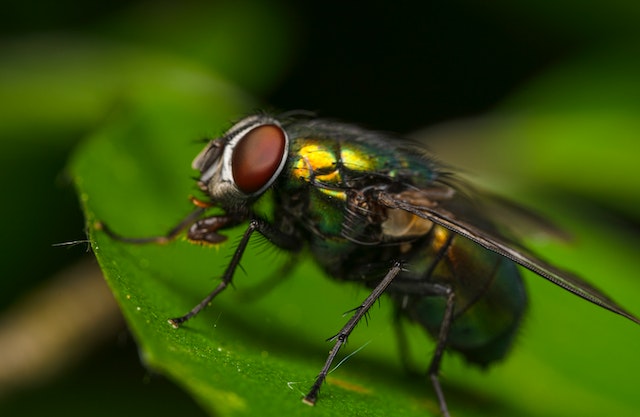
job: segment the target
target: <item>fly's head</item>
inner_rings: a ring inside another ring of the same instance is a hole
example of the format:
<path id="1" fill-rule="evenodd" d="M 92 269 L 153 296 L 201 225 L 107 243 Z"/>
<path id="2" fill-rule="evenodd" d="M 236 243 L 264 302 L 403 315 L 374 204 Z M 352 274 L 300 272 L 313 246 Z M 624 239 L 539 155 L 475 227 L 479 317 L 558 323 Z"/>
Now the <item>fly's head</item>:
<path id="1" fill-rule="evenodd" d="M 211 141 L 207 145 L 193 161 L 192 167 L 201 172 L 198 182 L 199 187 L 210 196 L 213 203 L 226 207 L 244 205 L 263 194 L 271 186 L 282 171 L 287 159 L 289 144 L 289 137 L 278 120 L 266 115 L 254 115 L 245 118 L 238 122 L 221 137 Z"/>

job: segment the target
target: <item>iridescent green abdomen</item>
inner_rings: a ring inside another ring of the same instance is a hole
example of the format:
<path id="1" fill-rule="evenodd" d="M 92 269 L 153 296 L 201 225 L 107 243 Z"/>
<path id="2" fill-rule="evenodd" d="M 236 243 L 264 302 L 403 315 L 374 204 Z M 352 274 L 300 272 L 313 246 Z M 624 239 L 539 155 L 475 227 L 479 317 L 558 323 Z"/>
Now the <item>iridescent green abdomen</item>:
<path id="1" fill-rule="evenodd" d="M 521 276 L 516 264 L 501 256 L 480 247 L 466 238 L 454 235 L 442 261 L 439 262 L 428 280 L 450 286 L 456 294 L 453 324 L 448 336 L 448 346 L 452 349 L 459 351 L 467 360 L 484 366 L 503 357 L 507 354 L 527 306 L 527 296 Z M 432 336 L 437 337 L 443 318 L 446 301 L 439 297 L 415 297 L 403 295 L 396 297 L 411 319 L 425 327 Z M 408 263 L 414 266 L 410 273 L 413 279 L 423 279 L 421 273 L 428 268 L 445 240 L 452 236 L 450 232 L 436 225 L 435 238 L 431 243 L 412 254 L 413 260 Z"/>

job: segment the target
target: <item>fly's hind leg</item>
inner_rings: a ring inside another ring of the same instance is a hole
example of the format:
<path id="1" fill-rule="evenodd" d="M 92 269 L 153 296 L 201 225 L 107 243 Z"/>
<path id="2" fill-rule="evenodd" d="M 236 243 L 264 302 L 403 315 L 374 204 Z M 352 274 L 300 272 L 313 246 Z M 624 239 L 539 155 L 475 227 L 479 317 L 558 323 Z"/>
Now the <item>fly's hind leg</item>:
<path id="1" fill-rule="evenodd" d="M 444 417 L 450 416 L 439 380 L 439 372 L 442 358 L 447 346 L 449 332 L 454 318 L 455 297 L 455 293 L 453 289 L 447 285 L 432 282 L 405 280 L 398 280 L 393 283 L 389 289 L 389 293 L 410 294 L 428 297 L 439 297 L 446 300 L 444 315 L 438 331 L 435 350 L 431 359 L 427 374 L 436 394 L 441 412 Z M 406 340 L 399 339 L 402 354 L 406 346 Z M 404 337 L 401 332 L 400 336 Z"/>
<path id="2" fill-rule="evenodd" d="M 450 417 L 442 388 L 439 379 L 439 372 L 442 358 L 447 344 L 447 340 L 453 318 L 455 293 L 449 287 L 443 295 L 446 297 L 446 306 L 442 322 L 440 327 L 435 351 L 432 357 L 427 373 L 436 394 L 441 412 L 444 417 Z"/>

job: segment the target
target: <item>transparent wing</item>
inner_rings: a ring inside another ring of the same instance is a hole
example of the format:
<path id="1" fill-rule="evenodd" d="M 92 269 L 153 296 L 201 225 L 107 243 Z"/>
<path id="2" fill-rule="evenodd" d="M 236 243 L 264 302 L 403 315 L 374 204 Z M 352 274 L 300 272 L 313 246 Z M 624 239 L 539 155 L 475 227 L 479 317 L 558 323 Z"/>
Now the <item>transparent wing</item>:
<path id="1" fill-rule="evenodd" d="M 462 180 L 454 174 L 445 174 L 444 182 L 436 187 L 440 189 L 444 187 L 454 192 L 458 199 L 463 199 L 466 206 L 472 208 L 475 213 L 479 212 L 493 222 L 506 235 L 521 238 L 543 238 L 567 242 L 572 240 L 572 236 L 545 217 L 529 208 L 482 188 L 477 188 L 474 184 Z"/>
<path id="2" fill-rule="evenodd" d="M 483 213 L 487 214 L 492 219 L 504 226 L 509 232 L 520 238 L 539 238 L 550 239 L 558 241 L 568 242 L 572 240 L 572 236 L 549 220 L 538 213 L 533 211 L 514 202 L 494 194 L 483 192 L 479 192 L 474 194 L 479 196 L 479 204 Z"/>
<path id="3" fill-rule="evenodd" d="M 640 325 L 640 320 L 625 310 L 599 290 L 574 274 L 555 267 L 547 263 L 513 240 L 499 232 L 495 227 L 479 218 L 474 218 L 474 206 L 452 188 L 440 186 L 436 186 L 431 190 L 412 190 L 395 193 L 380 191 L 377 197 L 378 203 L 386 207 L 401 209 L 420 217 L 429 220 L 473 241 L 481 246 L 513 261 L 572 293 L 603 308 L 618 314 Z"/>

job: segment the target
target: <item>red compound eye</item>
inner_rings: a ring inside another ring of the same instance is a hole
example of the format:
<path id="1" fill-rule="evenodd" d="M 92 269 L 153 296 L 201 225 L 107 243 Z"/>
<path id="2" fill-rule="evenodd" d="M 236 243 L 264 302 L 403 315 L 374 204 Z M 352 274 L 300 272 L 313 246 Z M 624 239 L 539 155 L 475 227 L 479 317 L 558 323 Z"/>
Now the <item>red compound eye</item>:
<path id="1" fill-rule="evenodd" d="M 232 157 L 232 174 L 237 187 L 246 194 L 252 194 L 260 190 L 271 181 L 279 166 L 284 156 L 286 140 L 284 131 L 276 125 L 262 125 L 248 132 L 235 146 Z"/>

